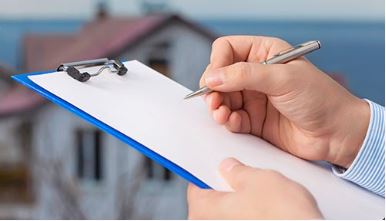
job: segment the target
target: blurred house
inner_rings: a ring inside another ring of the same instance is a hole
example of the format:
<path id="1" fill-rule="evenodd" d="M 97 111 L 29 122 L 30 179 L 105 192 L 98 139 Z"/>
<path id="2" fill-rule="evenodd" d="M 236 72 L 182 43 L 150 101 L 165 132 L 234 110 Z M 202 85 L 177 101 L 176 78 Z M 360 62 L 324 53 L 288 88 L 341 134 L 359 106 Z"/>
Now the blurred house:
<path id="1" fill-rule="evenodd" d="M 0 218 L 73 219 L 126 219 L 133 218 L 142 219 L 185 218 L 186 214 L 185 192 L 186 182 L 109 135 L 104 133 L 66 111 L 48 102 L 38 95 L 25 88 L 0 79 L 0 86 L 5 89 L 0 93 Z M 53 70 L 61 63 L 66 62 L 105 57 L 123 60 L 137 59 L 191 89 L 197 88 L 199 78 L 209 59 L 210 46 L 214 38 L 212 34 L 199 26 L 179 16 L 162 14 L 145 16 L 137 18 L 111 17 L 101 12 L 96 19 L 86 24 L 79 33 L 69 34 L 29 34 L 24 41 L 24 67 L 26 72 L 36 71 Z"/>
<path id="2" fill-rule="evenodd" d="M 10 87 L 13 83 L 13 82 L 10 77 L 10 74 L 14 74 L 15 72 L 16 71 L 12 68 L 4 64 L 0 63 L 0 94 Z"/>

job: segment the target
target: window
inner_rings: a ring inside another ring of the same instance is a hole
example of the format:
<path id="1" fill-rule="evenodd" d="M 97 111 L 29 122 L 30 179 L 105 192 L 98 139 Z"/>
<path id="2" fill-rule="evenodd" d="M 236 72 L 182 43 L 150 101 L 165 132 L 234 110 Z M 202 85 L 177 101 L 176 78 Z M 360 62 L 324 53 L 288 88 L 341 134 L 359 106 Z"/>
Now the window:
<path id="1" fill-rule="evenodd" d="M 146 158 L 146 156 L 144 161 L 146 173 L 148 179 L 154 179 L 166 181 L 170 181 L 172 179 L 172 175 L 170 171 L 167 169 L 163 167 L 158 164 L 154 163 L 150 158 Z"/>
<path id="2" fill-rule="evenodd" d="M 102 164 L 103 161 L 102 156 L 101 135 L 101 131 L 94 129 L 90 129 L 86 130 L 79 130 L 76 132 L 77 154 L 77 174 L 78 178 L 82 180 L 97 181 L 101 181 L 103 177 Z"/>
<path id="3" fill-rule="evenodd" d="M 33 130 L 33 125 L 31 121 L 27 119 L 16 125 L 13 131 L 11 133 L 14 135 L 0 138 L 0 146 L 1 154 L 0 161 L 0 201 L 3 203 L 33 203 L 33 192 L 31 168 L 31 164 L 33 160 L 33 155 L 31 154 Z"/>
<path id="4" fill-rule="evenodd" d="M 168 76 L 170 72 L 169 67 L 168 60 L 164 58 L 150 58 L 148 62 L 149 66 L 153 69 L 167 76 Z"/>
<path id="5" fill-rule="evenodd" d="M 167 42 L 163 42 L 150 46 L 152 47 L 149 55 L 148 58 L 147 64 L 153 69 L 165 75 L 165 76 L 169 76 L 170 72 L 169 66 L 170 68 L 169 59 L 170 55 L 169 54 L 170 44 Z"/>

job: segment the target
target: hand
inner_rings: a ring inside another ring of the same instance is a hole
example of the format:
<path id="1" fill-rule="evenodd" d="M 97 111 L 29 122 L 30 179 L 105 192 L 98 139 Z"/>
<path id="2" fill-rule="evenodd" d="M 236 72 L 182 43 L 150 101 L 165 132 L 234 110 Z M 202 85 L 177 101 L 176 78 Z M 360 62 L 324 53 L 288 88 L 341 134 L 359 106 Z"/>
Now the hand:
<path id="1" fill-rule="evenodd" d="M 280 174 L 280 173 L 269 170 L 255 169 L 244 165 L 234 159 L 230 158 L 221 163 L 220 170 L 223 176 L 236 192 L 219 192 L 212 190 L 201 189 L 191 184 L 189 185 L 187 194 L 189 219 L 321 219 L 322 216 L 313 197 L 304 187 Z"/>
<path id="2" fill-rule="evenodd" d="M 213 44 L 210 62 L 201 79 L 201 86 L 205 85 L 216 91 L 204 97 L 207 103 L 215 121 L 226 126 L 230 131 L 240 133 L 248 133 L 262 138 L 282 149 L 299 157 L 310 160 L 325 160 L 337 165 L 348 168 L 357 154 L 366 134 L 370 116 L 369 106 L 366 102 L 354 96 L 304 58 L 300 58 L 284 64 L 263 65 L 259 63 L 290 47 L 287 42 L 274 38 L 246 36 L 230 36 L 217 39 Z"/>

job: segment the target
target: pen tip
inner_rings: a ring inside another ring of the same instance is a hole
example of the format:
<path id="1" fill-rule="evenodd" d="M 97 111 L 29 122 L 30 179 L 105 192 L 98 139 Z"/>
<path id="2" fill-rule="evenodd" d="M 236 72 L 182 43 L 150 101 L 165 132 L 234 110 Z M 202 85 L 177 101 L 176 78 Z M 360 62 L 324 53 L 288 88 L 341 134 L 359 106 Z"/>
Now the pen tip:
<path id="1" fill-rule="evenodd" d="M 185 96 L 184 99 L 185 100 L 189 99 L 193 96 L 190 94 L 189 94 Z"/>
<path id="2" fill-rule="evenodd" d="M 184 97 L 184 100 L 186 100 L 199 95 L 199 93 L 195 92 L 193 92 L 189 94 Z"/>
<path id="3" fill-rule="evenodd" d="M 192 98 L 198 96 L 200 96 L 207 93 L 212 92 L 210 91 L 212 90 L 207 87 L 202 87 L 202 88 L 187 95 L 186 95 L 184 99 L 187 99 Z"/>

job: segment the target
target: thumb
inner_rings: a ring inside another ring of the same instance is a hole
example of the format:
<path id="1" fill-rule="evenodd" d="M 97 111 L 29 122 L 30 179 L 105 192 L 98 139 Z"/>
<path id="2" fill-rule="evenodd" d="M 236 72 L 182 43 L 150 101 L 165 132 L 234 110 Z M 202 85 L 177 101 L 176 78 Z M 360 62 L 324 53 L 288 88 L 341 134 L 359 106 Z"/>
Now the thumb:
<path id="1" fill-rule="evenodd" d="M 246 90 L 255 90 L 270 95 L 282 94 L 285 89 L 283 86 L 287 88 L 291 86 L 291 82 L 297 82 L 293 80 L 296 75 L 291 74 L 291 65 L 285 64 L 272 64 L 266 65 L 257 63 L 239 62 L 234 64 L 220 68 L 214 69 L 207 69 L 205 75 L 205 84 L 210 88 L 217 91 L 228 92 Z"/>
<path id="2" fill-rule="evenodd" d="M 256 169 L 250 167 L 243 164 L 239 161 L 234 158 L 228 158 L 223 161 L 220 165 L 220 172 L 223 177 L 232 188 L 236 191 L 243 187 L 243 186 L 249 178 L 251 178 Z"/>

